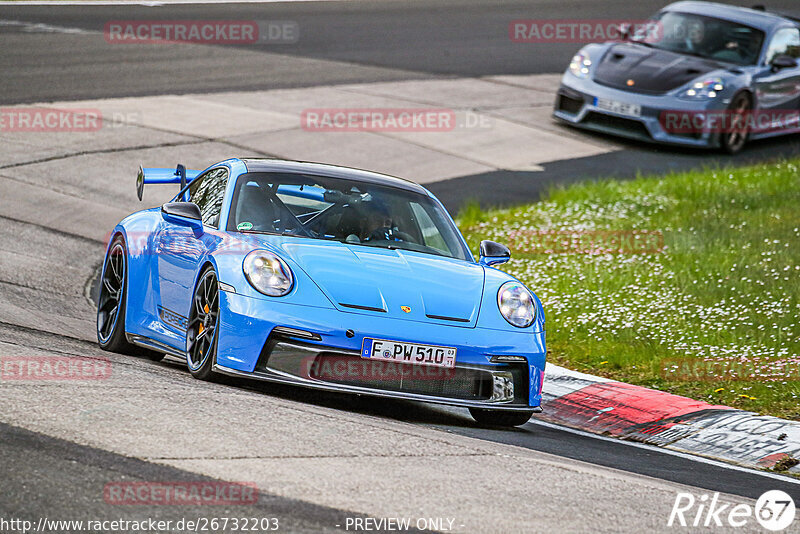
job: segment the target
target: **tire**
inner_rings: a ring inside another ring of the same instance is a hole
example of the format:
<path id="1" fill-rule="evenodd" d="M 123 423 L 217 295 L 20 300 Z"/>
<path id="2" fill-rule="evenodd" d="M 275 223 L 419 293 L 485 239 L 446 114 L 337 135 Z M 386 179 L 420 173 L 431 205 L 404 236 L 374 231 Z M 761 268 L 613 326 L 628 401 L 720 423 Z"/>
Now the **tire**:
<path id="1" fill-rule="evenodd" d="M 746 115 L 750 113 L 752 107 L 749 95 L 746 93 L 740 93 L 734 97 L 729 106 L 727 111 L 731 116 L 731 124 L 730 131 L 725 131 L 721 133 L 720 142 L 723 151 L 731 155 L 737 154 L 743 150 L 750 134 Z"/>
<path id="2" fill-rule="evenodd" d="M 112 243 L 106 256 L 100 280 L 100 290 L 97 305 L 97 337 L 99 345 L 102 349 L 107 351 L 126 354 L 135 354 L 136 347 L 128 342 L 125 335 L 125 316 L 127 297 L 127 254 L 124 241 L 121 236 L 117 236 Z"/>
<path id="3" fill-rule="evenodd" d="M 525 411 L 518 411 L 498 410 L 478 408 L 469 408 L 470 413 L 475 420 L 482 425 L 502 427 L 514 427 L 522 425 L 528 422 L 533 414 L 533 410 Z"/>
<path id="4" fill-rule="evenodd" d="M 194 378 L 207 381 L 217 381 L 220 375 L 212 370 L 216 360 L 216 351 L 218 343 L 217 327 L 219 314 L 219 290 L 216 274 L 212 267 L 207 267 L 200 276 L 193 295 L 186 340 L 187 367 Z"/>
<path id="5" fill-rule="evenodd" d="M 112 243 L 106 256 L 101 274 L 100 285 L 100 291 L 97 304 L 97 337 L 100 347 L 104 350 L 124 354 L 145 356 L 154 361 L 159 361 L 164 358 L 164 354 L 147 350 L 129 343 L 126 338 L 125 325 L 127 297 L 127 253 L 124 240 L 121 236 L 117 236 Z"/>

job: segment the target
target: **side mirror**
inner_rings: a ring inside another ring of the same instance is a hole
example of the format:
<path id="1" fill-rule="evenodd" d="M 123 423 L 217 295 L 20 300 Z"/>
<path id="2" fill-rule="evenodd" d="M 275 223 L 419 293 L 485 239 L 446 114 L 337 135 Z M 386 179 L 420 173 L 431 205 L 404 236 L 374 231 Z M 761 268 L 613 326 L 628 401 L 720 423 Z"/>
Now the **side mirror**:
<path id="1" fill-rule="evenodd" d="M 796 68 L 798 64 L 796 59 L 790 56 L 786 55 L 778 55 L 771 61 L 770 65 L 774 71 L 778 71 L 783 69 L 792 68 Z"/>
<path id="2" fill-rule="evenodd" d="M 191 227 L 196 230 L 202 231 L 203 226 L 201 213 L 198 205 L 190 202 L 172 202 L 162 205 L 161 210 L 162 216 L 165 220 L 179 225 Z"/>
<path id="3" fill-rule="evenodd" d="M 488 240 L 483 240 L 480 245 L 480 255 L 479 264 L 486 266 L 491 266 L 508 262 L 511 256 L 510 250 L 504 245 Z"/>
<path id="4" fill-rule="evenodd" d="M 142 202 L 143 195 L 144 181 L 144 170 L 140 165 L 136 181 L 136 187 L 138 200 Z"/>

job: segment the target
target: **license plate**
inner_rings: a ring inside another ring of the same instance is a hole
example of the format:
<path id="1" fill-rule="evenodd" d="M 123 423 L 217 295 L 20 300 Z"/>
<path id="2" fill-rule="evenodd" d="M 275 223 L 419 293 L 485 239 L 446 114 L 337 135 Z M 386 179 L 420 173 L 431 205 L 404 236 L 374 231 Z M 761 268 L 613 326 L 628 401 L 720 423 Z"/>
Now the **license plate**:
<path id="1" fill-rule="evenodd" d="M 428 345 L 377 339 L 365 338 L 362 347 L 361 358 L 390 361 L 413 364 L 450 368 L 455 368 L 456 348 L 451 347 Z"/>
<path id="2" fill-rule="evenodd" d="M 633 117 L 641 117 L 641 107 L 640 105 L 602 98 L 594 98 L 594 105 L 600 109 L 622 115 Z"/>

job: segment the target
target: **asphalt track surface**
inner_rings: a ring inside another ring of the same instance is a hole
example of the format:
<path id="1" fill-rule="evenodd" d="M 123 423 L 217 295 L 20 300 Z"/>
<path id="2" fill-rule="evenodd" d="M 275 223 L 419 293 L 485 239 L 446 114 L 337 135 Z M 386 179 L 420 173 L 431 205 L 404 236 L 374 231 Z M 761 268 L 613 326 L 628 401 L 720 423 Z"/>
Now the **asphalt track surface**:
<path id="1" fill-rule="evenodd" d="M 444 77 L 558 72 L 577 46 L 552 44 L 534 54 L 524 45 L 510 43 L 503 29 L 515 18 L 606 18 L 615 10 L 627 18 L 645 17 L 664 2 L 578 1 L 496 2 L 442 1 L 161 6 L 67 7 L 33 7 L 0 5 L 0 21 L 16 21 L 0 27 L 0 104 L 144 95 L 311 86 L 344 83 Z M 622 444 L 531 422 L 517 430 L 499 430 L 477 427 L 464 411 L 409 402 L 375 401 L 230 380 L 225 387 L 360 416 L 396 421 L 555 455 L 566 462 L 577 461 L 753 499 L 768 489 L 782 489 L 799 498 L 798 484 L 665 453 L 657 448 Z M 196 474 L 3 424 L 0 433 L 4 497 L 0 499 L 0 515 L 46 515 L 79 509 L 96 518 L 119 516 L 120 512 L 85 496 L 109 478 L 197 480 Z M 23 22 L 101 32 L 106 21 L 121 19 L 258 19 L 298 21 L 303 38 L 294 46 L 207 47 L 205 53 L 177 49 L 171 57 L 145 48 L 114 47 L 98 41 L 96 48 L 70 49 L 68 32 L 46 30 L 32 31 Z M 724 158 L 694 151 L 659 150 L 632 142 L 627 150 L 580 160 L 557 162 L 546 168 L 549 183 L 560 183 L 602 172 L 628 178 L 642 169 L 657 172 L 716 164 Z M 548 182 L 537 189 L 491 195 L 488 183 L 518 183 L 519 173 L 497 173 L 452 179 L 429 186 L 451 206 L 475 197 L 497 204 L 539 195 Z M 256 513 L 281 515 L 289 531 L 320 531 L 341 521 L 345 511 L 264 493 Z M 85 342 L 66 333 L 64 337 L 4 320 L 0 322 L 0 344 L 46 347 L 67 353 L 90 351 Z M 798 142 L 789 139 L 758 143 L 732 162 L 740 163 L 797 154 Z M 175 361 L 158 364 L 136 360 L 133 365 L 166 380 L 184 380 L 185 373 Z M 0 295 L 16 302 L 35 281 L 2 280 Z M 2 224 L 10 236 L 26 231 L 27 224 L 3 216 Z M 53 233 L 46 242 L 60 255 L 63 238 Z M 57 305 L 44 302 L 30 305 L 46 311 Z M 80 262 L 80 251 L 66 249 L 71 258 Z M 770 3 L 777 7 L 792 7 L 791 1 Z M 147 510 L 137 509 L 130 513 L 141 518 Z M 0 264 L 4 269 L 14 267 L 14 260 Z M 34 280 L 40 273 L 24 275 Z M 180 509 L 184 516 L 193 510 Z M 15 488 L 13 497 L 5 490 Z"/>
<path id="2" fill-rule="evenodd" d="M 0 69 L 0 92 L 3 104 L 189 92 L 280 88 L 325 85 L 337 83 L 450 76 L 473 77 L 500 74 L 560 73 L 579 46 L 573 43 L 531 44 L 514 43 L 509 39 L 508 24 L 515 19 L 644 19 L 669 2 L 654 0 L 491 0 L 366 1 L 247 4 L 218 4 L 143 6 L 28 6 L 0 5 L 0 20 L 35 23 L 102 33 L 105 23 L 116 20 L 223 20 L 296 21 L 301 35 L 295 44 L 243 44 L 234 51 L 229 47 L 210 47 L 206 50 L 173 49 L 168 56 L 161 47 L 110 45 L 100 38 L 77 49 L 66 46 L 68 33 L 0 25 Z M 765 3 L 774 9 L 799 10 L 793 0 L 775 0 Z M 749 7 L 750 1 L 727 2 Z"/>
<path id="3" fill-rule="evenodd" d="M 351 83 L 514 74 L 560 73 L 580 45 L 572 43 L 528 44 L 511 42 L 508 35 L 508 22 L 518 19 L 643 19 L 668 2 L 653 0 L 537 0 L 533 1 L 505 0 L 417 0 L 410 2 L 381 0 L 371 1 L 175 5 L 49 6 L 0 6 L 0 105 L 117 97 L 305 87 Z M 576 159 L 567 159 L 548 165 L 532 185 L 524 172 L 502 172 L 465 176 L 431 186 L 452 210 L 475 199 L 485 206 L 505 205 L 538 199 L 551 185 L 604 177 L 630 178 L 637 175 L 771 160 L 800 153 L 800 143 L 795 135 L 752 143 L 745 152 L 733 158 L 715 151 L 666 148 L 638 142 L 618 140 L 626 148 L 620 152 Z M 102 38 L 105 24 L 111 20 L 230 20 L 291 21 L 298 25 L 300 38 L 295 43 L 197 47 L 109 44 Z M 791 12 L 800 10 L 793 0 L 767 1 L 770 8 Z M 90 32 L 97 37 L 89 41 L 72 32 Z M 501 187 L 483 187 L 490 180 Z M 750 1 L 728 2 L 748 6 Z"/>
<path id="4" fill-rule="evenodd" d="M 8 31 L 25 32 L 24 28 L 3 28 L 3 78 L 0 82 L 4 103 L 152 94 L 313 86 L 337 83 L 451 76 L 473 77 L 495 74 L 522 74 L 560 72 L 578 46 L 571 44 L 526 45 L 511 42 L 507 34 L 510 20 L 583 17 L 601 19 L 616 11 L 621 17 L 644 18 L 664 3 L 651 0 L 633 2 L 618 0 L 595 2 L 585 0 L 535 1 L 428 0 L 407 2 L 377 0 L 361 2 L 170 5 L 155 8 L 143 6 L 71 7 L 55 8 L 0 5 L 0 19 L 33 22 L 100 32 L 109 20 L 167 20 L 171 19 L 232 20 L 288 20 L 297 22 L 301 34 L 296 44 L 241 45 L 238 54 L 176 50 L 173 57 L 165 57 L 160 49 L 109 45 L 102 40 L 78 50 L 52 46 L 63 41 L 64 35 L 51 34 L 25 40 L 27 47 L 8 48 L 17 38 Z M 286 57 L 307 60 L 323 60 L 327 64 L 291 62 L 286 69 Z M 263 57 L 255 59 L 251 52 L 257 52 Z"/>
<path id="5" fill-rule="evenodd" d="M 115 454 L 99 449 L 80 445 L 0 423 L 0 452 L 6 465 L 14 466 L 3 470 L 5 488 L 15 490 L 7 493 L 0 504 L 0 514 L 6 518 L 24 515 L 44 518 L 73 517 L 77 511 L 83 512 L 82 516 L 102 521 L 118 520 L 139 521 L 146 517 L 156 517 L 162 521 L 170 520 L 176 522 L 184 518 L 209 517 L 208 507 L 198 505 L 175 507 L 152 506 L 123 507 L 98 504 L 94 496 L 108 481 L 123 478 L 130 480 L 156 480 L 213 483 L 214 479 L 187 473 L 177 469 Z M 256 504 L 217 509 L 211 517 L 235 516 L 280 518 L 281 528 L 289 532 L 315 532 L 334 531 L 333 525 L 345 523 L 346 516 L 355 517 L 352 513 L 300 501 L 261 494 Z"/>

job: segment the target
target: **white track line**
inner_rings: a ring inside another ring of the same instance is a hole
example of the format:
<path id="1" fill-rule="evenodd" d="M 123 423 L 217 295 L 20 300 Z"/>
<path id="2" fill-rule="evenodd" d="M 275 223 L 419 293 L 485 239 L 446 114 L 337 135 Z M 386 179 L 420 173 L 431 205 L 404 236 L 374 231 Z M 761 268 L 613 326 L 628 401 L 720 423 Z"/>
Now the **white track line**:
<path id="1" fill-rule="evenodd" d="M 792 477 L 769 472 L 752 469 L 700 456 L 638 442 L 613 438 L 547 422 L 542 421 L 534 418 L 528 422 L 532 424 L 563 431 L 582 436 L 611 442 L 639 448 L 654 452 L 658 452 L 726 469 L 738 471 L 756 475 L 798 485 L 800 485 L 800 480 Z"/>
<path id="2" fill-rule="evenodd" d="M 163 0 L 159 1 L 135 0 L 128 1 L 124 0 L 73 0 L 29 1 L 0 0 L 0 5 L 21 6 L 115 6 L 137 5 L 152 7 L 157 7 L 165 5 L 219 4 L 224 3 L 285 3 L 308 2 L 342 2 L 351 0 Z"/>
<path id="3" fill-rule="evenodd" d="M 99 33 L 84 29 L 58 26 L 55 26 L 42 23 L 29 22 L 13 20 L 0 20 L 0 27 L 19 27 L 23 29 L 23 31 L 33 33 L 55 33 L 78 34 Z"/>

